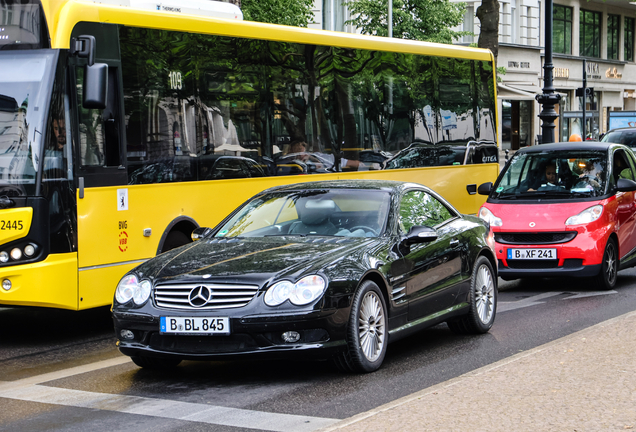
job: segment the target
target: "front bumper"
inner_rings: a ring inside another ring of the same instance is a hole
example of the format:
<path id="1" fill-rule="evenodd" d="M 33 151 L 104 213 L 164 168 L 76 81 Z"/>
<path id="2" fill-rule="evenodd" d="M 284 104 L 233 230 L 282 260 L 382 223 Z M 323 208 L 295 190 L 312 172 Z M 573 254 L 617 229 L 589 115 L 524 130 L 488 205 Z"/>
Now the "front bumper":
<path id="1" fill-rule="evenodd" d="M 261 358 L 303 357 L 318 358 L 329 358 L 334 353 L 346 349 L 346 326 L 349 316 L 349 308 L 344 308 L 290 315 L 256 315 L 230 318 L 231 335 L 168 335 L 159 333 L 159 316 L 138 313 L 113 311 L 114 324 L 117 337 L 119 350 L 126 356 L 168 357 L 195 360 L 235 359 L 256 357 Z M 296 331 L 301 335 L 300 340 L 293 343 L 286 343 L 281 336 L 285 331 Z M 135 336 L 131 339 L 123 339 L 121 330 L 130 330 Z"/>

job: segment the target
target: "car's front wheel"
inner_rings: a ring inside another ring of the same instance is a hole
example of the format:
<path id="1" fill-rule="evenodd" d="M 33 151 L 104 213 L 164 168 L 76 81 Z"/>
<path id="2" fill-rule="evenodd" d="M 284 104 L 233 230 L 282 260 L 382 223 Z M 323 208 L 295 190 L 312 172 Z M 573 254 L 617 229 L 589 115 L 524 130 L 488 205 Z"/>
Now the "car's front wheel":
<path id="1" fill-rule="evenodd" d="M 134 356 L 130 359 L 138 366 L 147 369 L 153 369 L 157 370 L 170 369 L 175 367 L 181 363 L 181 359 L 176 358 L 164 358 L 141 356 Z"/>
<path id="2" fill-rule="evenodd" d="M 497 290 L 496 281 L 491 263 L 485 256 L 479 256 L 473 267 L 473 271 L 471 277 L 471 286 L 469 294 L 469 308 L 468 313 L 464 316 L 450 320 L 446 323 L 453 332 L 460 334 L 479 334 L 488 332 L 494 323 L 496 313 L 497 297 Z"/>
<path id="3" fill-rule="evenodd" d="M 605 290 L 609 290 L 613 289 L 616 283 L 619 260 L 618 259 L 618 249 L 615 241 L 610 238 L 606 245 L 600 272 L 596 277 L 596 283 L 599 289 Z"/>
<path id="4" fill-rule="evenodd" d="M 388 339 L 387 324 L 387 309 L 384 297 L 380 289 L 374 282 L 367 280 L 362 283 L 354 296 L 347 331 L 347 350 L 334 358 L 334 362 L 340 370 L 355 372 L 373 372 L 381 367 L 386 353 Z"/>

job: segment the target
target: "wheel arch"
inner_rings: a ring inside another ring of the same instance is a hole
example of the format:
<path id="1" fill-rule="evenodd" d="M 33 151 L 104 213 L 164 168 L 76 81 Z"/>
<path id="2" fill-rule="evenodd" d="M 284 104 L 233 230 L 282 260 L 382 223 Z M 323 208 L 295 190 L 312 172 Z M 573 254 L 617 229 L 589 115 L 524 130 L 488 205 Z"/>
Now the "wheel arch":
<path id="1" fill-rule="evenodd" d="M 174 231 L 178 231 L 184 233 L 189 239 L 193 230 L 199 227 L 199 224 L 192 218 L 188 216 L 179 216 L 171 221 L 165 229 L 159 241 L 156 254 L 158 255 L 162 253 L 165 242 L 169 234 Z"/>
<path id="2" fill-rule="evenodd" d="M 495 274 L 494 275 L 496 279 L 498 276 L 498 265 L 496 257 L 490 249 L 486 247 L 484 247 L 477 255 L 475 261 L 481 256 L 482 256 L 486 257 L 489 261 Z"/>
<path id="3" fill-rule="evenodd" d="M 388 292 L 388 286 L 387 282 L 383 276 L 378 272 L 373 270 L 368 272 L 360 278 L 360 280 L 356 288 L 356 290 L 367 280 L 374 282 L 378 286 L 384 297 L 387 308 L 390 303 Z"/>

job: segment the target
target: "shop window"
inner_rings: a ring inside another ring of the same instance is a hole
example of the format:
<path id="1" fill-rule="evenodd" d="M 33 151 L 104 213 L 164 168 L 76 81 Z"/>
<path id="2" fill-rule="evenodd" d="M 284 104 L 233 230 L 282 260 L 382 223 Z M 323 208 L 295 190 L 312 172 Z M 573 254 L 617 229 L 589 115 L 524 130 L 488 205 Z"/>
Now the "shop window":
<path id="1" fill-rule="evenodd" d="M 634 36 L 635 18 L 624 17 L 624 61 L 634 61 Z"/>
<path id="2" fill-rule="evenodd" d="M 601 13 L 582 9 L 580 12 L 580 23 L 579 42 L 580 56 L 593 57 L 600 58 L 601 34 Z"/>
<path id="3" fill-rule="evenodd" d="M 571 54 L 572 26 L 572 8 L 559 5 L 553 5 L 553 51 L 556 53 L 567 54 Z"/>
<path id="4" fill-rule="evenodd" d="M 619 46 L 619 39 L 620 15 L 608 15 L 607 32 L 607 58 L 610 59 L 618 60 Z"/>

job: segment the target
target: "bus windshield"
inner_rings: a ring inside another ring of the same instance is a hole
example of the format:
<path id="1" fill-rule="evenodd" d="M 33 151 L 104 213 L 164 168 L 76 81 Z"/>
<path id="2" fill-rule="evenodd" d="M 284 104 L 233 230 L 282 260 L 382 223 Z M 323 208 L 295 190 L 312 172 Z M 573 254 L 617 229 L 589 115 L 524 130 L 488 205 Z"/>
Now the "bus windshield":
<path id="1" fill-rule="evenodd" d="M 35 174 L 38 169 L 40 151 L 45 134 L 45 116 L 57 54 L 51 50 L 33 50 L 27 52 L 7 51 L 0 53 L 0 68 L 3 72 L 0 81 L 0 195 L 13 196 L 32 195 L 35 191 Z"/>

